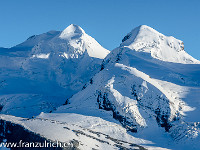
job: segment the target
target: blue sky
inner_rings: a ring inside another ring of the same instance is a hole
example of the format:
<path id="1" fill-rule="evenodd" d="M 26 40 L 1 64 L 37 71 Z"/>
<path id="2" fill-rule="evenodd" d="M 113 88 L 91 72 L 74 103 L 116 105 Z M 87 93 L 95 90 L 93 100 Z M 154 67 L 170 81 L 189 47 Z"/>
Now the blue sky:
<path id="1" fill-rule="evenodd" d="M 110 50 L 112 50 L 120 44 L 123 37 L 134 28 L 140 25 L 144 24 L 152 27 L 158 31 L 166 35 L 170 35 L 184 41 L 186 51 L 195 58 L 200 59 L 200 1 L 198 0 L 119 0 L 0 0 L 0 47 L 10 47 L 20 43 L 27 39 L 29 36 L 46 32 L 50 30 L 62 30 L 72 23 L 81 26 L 86 32 L 97 40 L 101 45 Z"/>

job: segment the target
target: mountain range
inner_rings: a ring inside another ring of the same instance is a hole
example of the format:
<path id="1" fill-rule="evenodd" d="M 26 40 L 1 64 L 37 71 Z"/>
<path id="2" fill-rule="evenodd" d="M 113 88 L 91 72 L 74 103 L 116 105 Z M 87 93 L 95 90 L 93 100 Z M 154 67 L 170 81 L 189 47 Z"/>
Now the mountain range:
<path id="1" fill-rule="evenodd" d="M 185 51 L 183 41 L 177 39 L 171 36 L 165 36 L 149 26 L 143 25 L 135 28 L 122 39 L 122 43 L 116 48 L 110 51 L 102 47 L 95 39 L 90 36 L 79 26 L 72 24 L 62 31 L 50 31 L 46 33 L 29 37 L 26 41 L 11 48 L 0 48 L 0 101 L 1 141 L 15 142 L 21 140 L 38 141 L 44 141 L 44 139 L 54 142 L 59 141 L 64 143 L 68 143 L 66 149 L 142 149 L 171 149 L 178 150 L 199 149 L 199 145 L 200 119 L 198 115 L 200 112 L 199 106 L 200 86 L 200 61 L 192 57 Z M 18 130 L 22 131 L 20 135 L 15 134 Z"/>

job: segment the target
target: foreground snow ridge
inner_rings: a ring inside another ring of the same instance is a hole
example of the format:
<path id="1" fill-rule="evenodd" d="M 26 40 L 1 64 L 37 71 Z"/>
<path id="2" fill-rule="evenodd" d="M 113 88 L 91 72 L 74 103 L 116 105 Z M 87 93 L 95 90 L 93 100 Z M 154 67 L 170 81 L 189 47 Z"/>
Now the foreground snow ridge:
<path id="1" fill-rule="evenodd" d="M 1 113 L 0 118 L 0 138 L 2 141 L 15 142 L 20 139 L 26 137 L 30 140 L 48 140 L 53 142 L 58 141 L 68 143 L 67 149 L 75 149 L 86 150 L 97 149 L 101 150 L 110 149 L 138 149 L 143 150 L 147 149 L 154 150 L 170 149 L 175 150 L 186 150 L 191 149 L 198 150 L 200 146 L 200 140 L 199 136 L 200 130 L 200 105 L 199 100 L 200 94 L 200 61 L 195 59 L 186 52 L 182 41 L 170 36 L 170 38 L 160 33 L 154 29 L 145 25 L 142 25 L 134 29 L 123 38 L 121 43 L 118 47 L 111 51 L 105 49 L 93 38 L 86 33 L 80 26 L 72 24 L 62 31 L 50 31 L 46 33 L 32 36 L 22 43 L 9 49 L 0 48 L 0 109 Z"/>
<path id="2" fill-rule="evenodd" d="M 63 114 L 47 114 L 41 113 L 37 118 L 31 119 L 15 117 L 13 116 L 1 115 L 0 118 L 11 123 L 20 125 L 26 129 L 41 136 L 51 140 L 51 141 L 55 141 L 59 139 L 60 142 L 68 143 L 69 147 L 79 149 L 118 149 L 122 148 L 127 149 L 134 149 L 147 150 L 145 149 L 166 150 L 163 148 L 151 146 L 147 146 L 148 144 L 151 145 L 154 143 L 138 138 L 136 138 L 128 134 L 124 128 L 117 124 L 110 122 L 104 120 L 100 118 L 75 114 L 70 113 L 70 114 L 65 113 Z"/>

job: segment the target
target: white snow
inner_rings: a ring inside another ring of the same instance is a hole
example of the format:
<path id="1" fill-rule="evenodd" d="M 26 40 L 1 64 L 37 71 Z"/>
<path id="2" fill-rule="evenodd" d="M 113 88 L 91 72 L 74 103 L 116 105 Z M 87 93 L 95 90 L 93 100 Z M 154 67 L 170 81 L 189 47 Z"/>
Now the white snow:
<path id="1" fill-rule="evenodd" d="M 52 140 L 57 140 L 69 143 L 71 139 L 76 139 L 82 144 L 78 145 L 80 149 L 118 149 L 116 145 L 118 140 L 125 148 L 138 148 L 137 146 L 131 147 L 130 143 L 137 144 L 149 149 L 171 149 L 176 150 L 199 149 L 200 114 L 200 104 L 199 100 L 200 94 L 200 62 L 185 52 L 183 42 L 173 37 L 168 37 L 145 25 L 140 26 L 128 33 L 119 47 L 110 52 L 102 47 L 97 41 L 85 33 L 83 29 L 76 25 L 72 24 L 62 32 L 53 31 L 40 35 L 31 37 L 23 43 L 16 46 L 9 52 L 2 52 L 0 56 L 0 105 L 3 106 L 1 113 L 24 117 L 30 117 L 35 116 L 42 112 L 40 115 L 33 119 L 18 118 L 13 116 L 1 115 L 1 119 L 10 121 L 19 124 L 32 131 Z M 137 133 L 127 131 L 135 129 Z M 67 101 L 67 105 L 62 105 Z M 52 113 L 48 113 L 51 109 Z"/>
<path id="2" fill-rule="evenodd" d="M 61 39 L 68 40 L 70 45 L 76 49 L 80 49 L 80 52 L 83 53 L 84 51 L 88 51 L 87 52 L 90 57 L 93 57 L 103 59 L 106 57 L 109 52 L 109 51 L 105 49 L 94 39 L 90 36 L 86 34 L 82 28 L 76 25 L 72 24 L 66 28 L 59 36 Z"/>
<path id="3" fill-rule="evenodd" d="M 37 57 L 35 58 L 48 59 L 49 57 L 50 53 L 46 54 L 37 54 L 32 56 L 33 58 Z"/>
<path id="4" fill-rule="evenodd" d="M 119 125 L 102 119 L 97 117 L 86 116 L 75 114 L 69 113 L 51 114 L 41 113 L 37 118 L 31 119 L 22 118 L 4 115 L 1 115 L 0 118 L 1 119 L 22 125 L 25 128 L 37 134 L 50 140 L 55 141 L 59 140 L 61 142 L 69 143 L 73 140 L 78 140 L 79 144 L 78 148 L 83 149 L 118 149 L 117 145 L 119 145 L 128 148 L 128 149 L 133 148 L 137 149 L 139 145 L 149 149 L 157 149 L 164 150 L 164 148 L 159 147 L 155 147 L 151 141 L 149 141 L 131 136 L 124 128 Z M 136 145 L 129 146 L 134 143 Z"/>
<path id="5" fill-rule="evenodd" d="M 82 34 L 85 34 L 84 30 L 80 27 L 76 25 L 72 24 L 70 25 L 61 33 L 59 37 L 62 39 L 65 39 L 70 40 L 75 37 L 77 36 L 78 37 L 82 36 Z"/>
<path id="6" fill-rule="evenodd" d="M 189 149 L 194 141 L 198 141 L 199 137 L 197 136 L 199 131 L 198 124 L 200 118 L 198 117 L 199 107 L 199 102 L 198 104 L 200 89 L 199 87 L 200 83 L 198 76 L 200 72 L 199 62 L 190 56 L 184 51 L 180 41 L 172 37 L 167 37 L 161 34 L 149 27 L 145 26 L 141 26 L 130 33 L 131 37 L 125 41 L 117 48 L 112 51 L 104 60 L 104 69 L 93 77 L 93 84 L 88 83 L 85 89 L 74 95 L 69 101 L 69 105 L 59 107 L 56 111 L 58 113 L 75 113 L 100 117 L 111 120 L 110 116 L 112 116 L 111 111 L 102 111 L 99 107 L 104 107 L 105 99 L 109 101 L 113 111 L 118 112 L 121 116 L 125 117 L 127 121 L 136 125 L 138 132 L 136 136 L 147 139 L 151 139 L 157 146 L 161 146 L 172 149 Z M 159 110 L 161 115 L 168 116 L 167 120 L 172 126 L 167 134 L 158 124 L 156 111 Z M 157 43 L 156 38 L 160 38 L 164 42 Z M 183 144 L 181 139 L 187 140 L 187 143 Z M 198 149 L 198 144 L 192 148 L 194 149 Z M 192 96 L 192 102 L 190 99 Z"/>
<path id="7" fill-rule="evenodd" d="M 28 40 L 8 50 L 8 53 L 0 53 L 0 69 L 1 73 L 0 78 L 0 103 L 3 107 L 2 112 L 6 114 L 10 114 L 18 116 L 29 117 L 38 114 L 42 111 L 48 112 L 65 103 L 65 101 L 77 92 L 81 90 L 85 83 L 89 81 L 92 76 L 100 70 L 100 66 L 103 58 L 106 57 L 109 51 L 105 49 L 91 37 L 84 32 L 82 28 L 76 25 L 71 25 L 62 32 L 56 31 L 52 31 L 39 35 L 30 37 Z M 33 111 L 29 111 L 31 107 Z"/>
<path id="8" fill-rule="evenodd" d="M 199 64 L 200 62 L 194 58 L 184 51 L 184 46 L 182 41 L 178 40 L 173 37 L 172 36 L 168 37 L 158 32 L 152 28 L 145 25 L 143 25 L 138 27 L 133 30 L 127 35 L 131 36 L 125 41 L 121 44 L 121 45 L 137 52 L 143 52 L 148 53 L 154 58 L 165 61 L 178 63 L 191 64 Z"/>

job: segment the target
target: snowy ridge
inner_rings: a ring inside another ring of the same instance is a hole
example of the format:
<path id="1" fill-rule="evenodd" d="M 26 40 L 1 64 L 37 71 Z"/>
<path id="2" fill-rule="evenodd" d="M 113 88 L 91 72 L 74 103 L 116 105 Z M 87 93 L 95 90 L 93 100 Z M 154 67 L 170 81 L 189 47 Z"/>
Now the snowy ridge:
<path id="1" fill-rule="evenodd" d="M 134 137 L 128 134 L 124 128 L 117 124 L 110 122 L 104 120 L 100 118 L 75 114 L 46 114 L 42 113 L 36 118 L 32 119 L 22 118 L 4 115 L 1 115 L 0 118 L 1 119 L 12 122 L 13 123 L 22 125 L 26 129 L 40 135 L 42 137 L 55 141 L 59 139 L 60 142 L 66 142 L 69 146 L 78 148 L 79 149 L 118 149 L 122 148 L 127 149 L 132 149 L 147 150 L 145 149 L 154 150 L 166 150 L 168 149 L 148 145 L 153 145 L 153 143 L 149 141 Z"/>
<path id="2" fill-rule="evenodd" d="M 166 90 L 159 84 L 159 82 L 151 78 L 147 75 L 145 73 L 141 72 L 135 68 L 124 66 L 126 65 L 120 64 L 116 64 L 116 66 L 122 68 L 123 70 L 127 70 L 130 74 L 134 74 L 133 75 L 143 79 L 145 82 L 142 83 L 144 83 L 143 86 L 148 89 L 146 82 L 148 82 L 149 83 L 158 89 L 159 89 L 159 91 L 163 93 L 162 97 L 166 97 L 172 105 L 170 105 L 171 112 L 169 119 L 172 121 L 176 115 L 176 114 L 178 110 L 181 115 L 184 115 L 184 111 L 189 111 L 193 110 L 193 109 L 189 107 L 185 106 L 185 108 L 187 107 L 187 109 L 185 109 L 184 108 L 179 111 L 179 109 L 180 105 L 178 104 L 182 103 L 182 106 L 184 102 L 178 101 L 180 100 L 177 100 Z M 186 105 L 185 103 L 184 105 Z"/>
<path id="3" fill-rule="evenodd" d="M 168 94 L 168 92 L 163 89 L 156 80 L 152 79 L 147 75 L 141 72 L 134 68 L 128 67 L 122 64 L 117 63 L 113 65 L 115 66 L 110 65 L 107 70 L 106 68 L 94 77 L 93 77 L 91 85 L 89 85 L 82 91 L 72 97 L 69 101 L 70 105 L 63 106 L 57 109 L 56 112 L 67 112 L 80 113 L 80 110 L 87 107 L 91 109 L 96 109 L 98 112 L 98 108 L 113 111 L 113 117 L 121 122 L 125 127 L 137 132 L 141 128 L 149 126 L 146 123 L 145 118 L 141 115 L 141 111 L 145 110 L 147 114 L 155 119 L 163 116 L 161 120 L 158 120 L 158 124 L 164 127 L 168 131 L 171 126 L 169 122 L 180 117 L 179 115 L 184 115 L 183 111 L 188 111 L 190 107 L 189 107 L 182 101 L 178 99 L 175 99 Z M 91 115 L 95 115 L 94 110 L 91 112 L 87 112 Z M 79 108 L 78 112 L 75 108 Z M 183 109 L 179 110 L 180 106 Z M 86 95 L 83 98 L 82 95 Z"/>
<path id="4" fill-rule="evenodd" d="M 42 33 L 44 34 L 30 36 L 27 40 L 22 43 L 15 46 L 10 49 L 12 50 L 20 50 L 18 51 L 25 50 L 31 50 L 34 46 L 43 41 L 45 41 L 53 38 L 61 33 L 60 31 L 53 31 L 53 30 L 46 33 Z"/>

